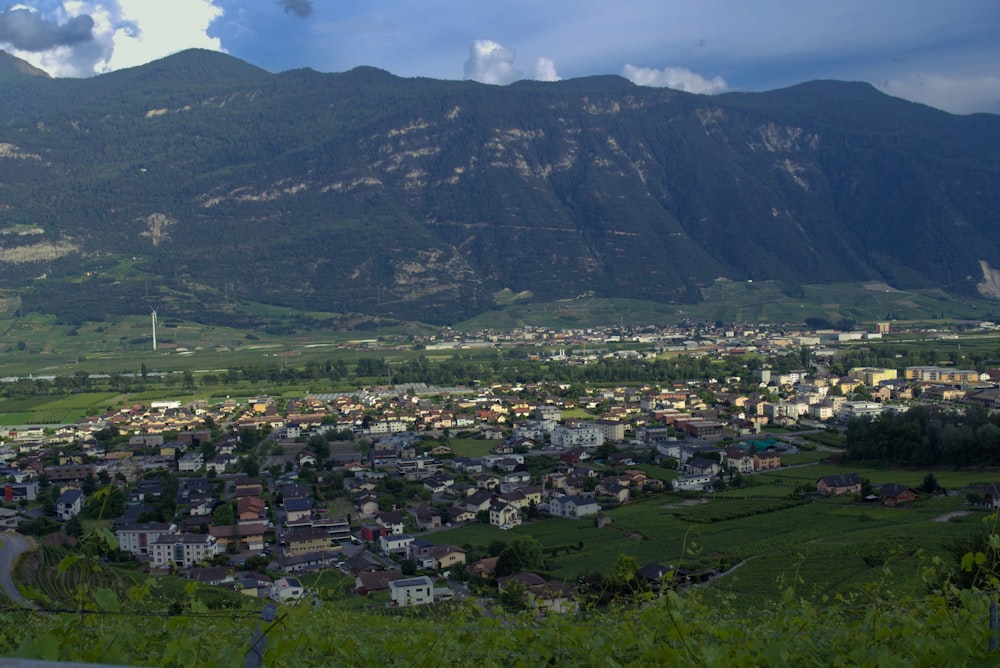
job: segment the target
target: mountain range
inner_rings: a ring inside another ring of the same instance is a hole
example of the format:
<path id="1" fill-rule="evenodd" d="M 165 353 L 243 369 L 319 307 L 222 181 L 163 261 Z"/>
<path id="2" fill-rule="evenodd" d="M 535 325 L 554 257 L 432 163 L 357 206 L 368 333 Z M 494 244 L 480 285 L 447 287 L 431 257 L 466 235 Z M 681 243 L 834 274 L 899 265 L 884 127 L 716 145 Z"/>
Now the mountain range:
<path id="1" fill-rule="evenodd" d="M 788 286 L 866 280 L 901 288 L 939 287 L 956 295 L 1000 296 L 1000 117 L 988 114 L 957 116 L 885 95 L 870 85 L 821 80 L 771 92 L 700 95 L 640 86 L 614 76 L 493 86 L 473 82 L 399 78 L 371 67 L 331 74 L 297 70 L 274 74 L 217 52 L 190 50 L 138 67 L 84 79 L 56 79 L 5 53 L 0 60 L 0 292 L 19 299 L 21 310 L 53 313 L 66 323 L 158 309 L 173 316 L 215 321 L 236 317 L 244 303 L 449 324 L 495 307 L 499 295 L 542 301 L 588 295 L 670 302 L 697 302 L 704 287 L 719 281 L 776 280 Z"/>

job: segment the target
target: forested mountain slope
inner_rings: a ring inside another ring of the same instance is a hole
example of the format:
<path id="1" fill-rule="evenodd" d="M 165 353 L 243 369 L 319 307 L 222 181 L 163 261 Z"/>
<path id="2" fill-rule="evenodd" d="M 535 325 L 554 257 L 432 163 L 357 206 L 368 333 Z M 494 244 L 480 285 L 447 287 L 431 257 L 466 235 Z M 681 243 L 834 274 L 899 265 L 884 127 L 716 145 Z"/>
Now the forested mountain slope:
<path id="1" fill-rule="evenodd" d="M 471 82 L 402 79 L 368 67 L 331 75 L 302 69 L 275 75 L 220 53 L 188 51 L 146 65 L 85 80 L 51 79 L 0 61 L 0 288 L 22 297 L 21 309 L 53 312 L 67 320 L 146 311 L 153 305 L 177 315 L 210 318 L 244 299 L 301 308 L 452 322 L 493 307 L 492 293 L 505 288 L 545 300 L 588 294 L 692 302 L 713 279 L 776 279 L 793 285 L 871 279 L 902 287 L 941 287 L 965 295 L 999 284 L 991 268 L 1000 266 L 1000 116 L 955 116 L 883 95 L 868 85 L 823 81 L 767 93 L 703 96 L 635 86 L 616 76 L 494 87 Z"/>

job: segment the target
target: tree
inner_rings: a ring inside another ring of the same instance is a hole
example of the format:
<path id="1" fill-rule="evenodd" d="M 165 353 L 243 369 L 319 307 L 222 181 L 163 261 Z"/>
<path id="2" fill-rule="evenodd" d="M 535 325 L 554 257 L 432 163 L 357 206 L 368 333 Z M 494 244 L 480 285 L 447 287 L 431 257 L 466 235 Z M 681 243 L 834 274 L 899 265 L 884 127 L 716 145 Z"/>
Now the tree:
<path id="1" fill-rule="evenodd" d="M 322 465 L 330 456 L 331 451 L 329 443 L 323 435 L 319 434 L 313 434 L 308 441 L 306 447 L 309 451 L 316 455 L 318 463 Z"/>
<path id="2" fill-rule="evenodd" d="M 231 503 L 221 503 L 213 510 L 213 523 L 217 525 L 231 525 L 235 524 L 236 520 L 235 512 Z"/>
<path id="3" fill-rule="evenodd" d="M 499 596 L 499 603 L 507 612 L 519 612 L 527 609 L 527 592 L 524 586 L 520 582 L 512 581 L 505 585 Z"/>
<path id="4" fill-rule="evenodd" d="M 871 401 L 872 397 L 871 393 L 869 389 L 866 385 L 860 383 L 853 388 L 854 399 L 860 401 Z"/>
<path id="5" fill-rule="evenodd" d="M 518 536 L 500 553 L 496 567 L 496 574 L 500 577 L 540 568 L 542 559 L 542 546 L 538 540 L 529 536 Z"/>
<path id="6" fill-rule="evenodd" d="M 938 493 L 940 486 L 932 472 L 928 472 L 925 476 L 921 485 L 917 490 L 926 493 L 931 494 Z"/>
<path id="7" fill-rule="evenodd" d="M 78 516 L 74 516 L 64 524 L 64 532 L 69 536 L 75 538 L 80 538 L 83 534 L 84 530 L 83 529 L 82 523 Z"/>

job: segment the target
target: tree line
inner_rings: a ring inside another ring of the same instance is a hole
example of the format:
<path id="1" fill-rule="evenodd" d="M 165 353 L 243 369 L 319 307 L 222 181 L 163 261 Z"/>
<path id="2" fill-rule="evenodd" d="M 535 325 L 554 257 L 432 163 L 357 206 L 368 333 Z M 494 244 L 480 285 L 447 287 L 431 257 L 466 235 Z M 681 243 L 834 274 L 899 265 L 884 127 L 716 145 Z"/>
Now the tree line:
<path id="1" fill-rule="evenodd" d="M 933 406 L 919 406 L 902 413 L 883 413 L 873 418 L 856 418 L 847 423 L 844 460 L 854 462 L 881 462 L 904 465 L 923 466 L 1000 466 L 1000 415 L 990 414 L 983 406 L 971 405 L 963 412 L 950 411 Z"/>

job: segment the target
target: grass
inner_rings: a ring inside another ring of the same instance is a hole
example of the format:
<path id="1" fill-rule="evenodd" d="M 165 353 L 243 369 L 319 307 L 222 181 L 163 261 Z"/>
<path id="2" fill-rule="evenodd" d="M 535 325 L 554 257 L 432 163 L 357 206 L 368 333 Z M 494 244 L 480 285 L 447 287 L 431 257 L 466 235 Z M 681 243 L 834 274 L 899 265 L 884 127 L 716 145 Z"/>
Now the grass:
<path id="1" fill-rule="evenodd" d="M 781 462 L 783 466 L 791 466 L 816 463 L 820 462 L 829 457 L 830 453 L 821 451 L 802 451 L 795 453 L 781 454 Z"/>
<path id="2" fill-rule="evenodd" d="M 964 505 L 964 495 L 934 496 L 897 508 L 857 502 L 847 496 L 810 500 L 791 495 L 798 484 L 813 484 L 819 476 L 846 472 L 842 467 L 818 464 L 748 477 L 752 486 L 704 496 L 705 502 L 672 494 L 662 494 L 603 511 L 613 522 L 600 530 L 592 519 L 571 520 L 558 518 L 541 519 L 506 532 L 478 522 L 429 535 L 430 541 L 483 548 L 494 540 L 508 541 L 519 534 L 535 537 L 545 549 L 551 578 L 571 580 L 590 572 L 610 573 L 618 554 L 632 555 L 640 565 L 651 561 L 692 568 L 741 566 L 713 589 L 741 599 L 745 605 L 779 596 L 782 588 L 801 581 L 800 594 L 811 596 L 847 594 L 878 580 L 902 593 L 924 587 L 919 575 L 931 557 L 938 556 L 952 563 L 951 547 L 982 530 L 985 512 Z M 923 481 L 926 471 L 851 468 L 873 482 L 898 482 L 916 487 Z M 944 487 L 957 490 L 992 478 L 987 472 L 936 471 L 935 476 Z M 938 519 L 956 510 L 970 513 L 943 523 Z"/>
<path id="3" fill-rule="evenodd" d="M 46 397 L 34 397 L 14 400 L 0 401 L 0 425 L 59 424 L 73 422 L 88 415 L 103 412 L 116 396 L 112 393 L 79 393 L 56 398 Z"/>
<path id="4" fill-rule="evenodd" d="M 491 449 L 495 447 L 498 443 L 497 441 L 488 439 L 461 438 L 453 438 L 448 441 L 448 444 L 452 449 L 455 455 L 459 457 L 480 457 L 489 454 Z"/>

